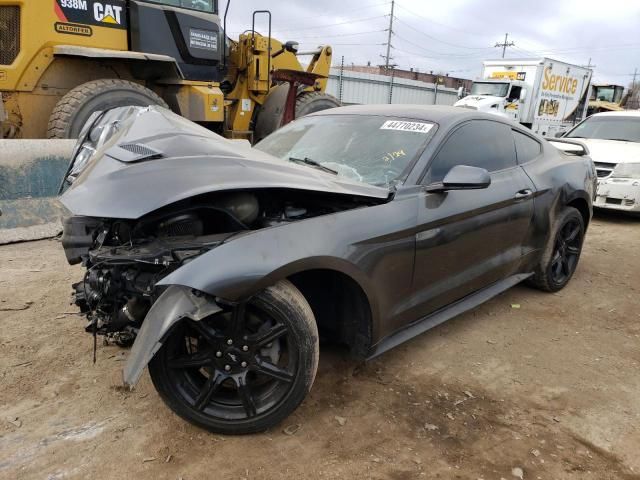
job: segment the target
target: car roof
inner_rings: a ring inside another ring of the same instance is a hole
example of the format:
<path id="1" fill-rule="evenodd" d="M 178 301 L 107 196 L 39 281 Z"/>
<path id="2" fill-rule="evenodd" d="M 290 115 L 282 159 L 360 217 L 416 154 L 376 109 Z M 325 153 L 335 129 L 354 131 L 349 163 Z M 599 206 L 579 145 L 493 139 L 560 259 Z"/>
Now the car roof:
<path id="1" fill-rule="evenodd" d="M 468 119 L 487 119 L 497 121 L 504 121 L 502 118 L 463 107 L 457 107 L 441 105 L 386 104 L 375 104 L 371 105 L 356 105 L 334 108 L 316 112 L 310 115 L 359 115 L 396 117 L 427 121 L 437 123 L 441 125 L 453 123 Z"/>
<path id="2" fill-rule="evenodd" d="M 621 111 L 603 112 L 594 114 L 589 117 L 614 116 L 623 116 L 640 117 L 640 110 L 623 110 L 625 111 Z"/>

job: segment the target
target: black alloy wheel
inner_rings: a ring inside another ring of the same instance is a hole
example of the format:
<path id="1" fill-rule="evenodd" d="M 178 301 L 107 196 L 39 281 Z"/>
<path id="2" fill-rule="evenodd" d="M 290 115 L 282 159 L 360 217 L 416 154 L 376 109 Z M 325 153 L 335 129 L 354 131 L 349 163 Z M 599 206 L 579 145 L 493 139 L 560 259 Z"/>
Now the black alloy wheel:
<path id="1" fill-rule="evenodd" d="M 236 434 L 262 431 L 278 423 L 294 410 L 308 392 L 315 376 L 318 357 L 318 338 L 316 324 L 308 304 L 297 289 L 288 282 L 280 282 L 247 302 L 238 304 L 200 321 L 185 319 L 174 327 L 149 366 L 150 373 L 157 390 L 171 409 L 187 420 L 215 432 Z"/>
<path id="2" fill-rule="evenodd" d="M 551 273 L 552 279 L 555 284 L 565 284 L 572 275 L 577 265 L 582 245 L 582 224 L 575 218 L 571 218 L 566 221 L 558 232 L 556 239 L 554 253 L 551 262 Z"/>
<path id="3" fill-rule="evenodd" d="M 577 267 L 581 252 L 585 233 L 585 224 L 581 213 L 573 207 L 566 207 L 557 217 L 553 223 L 547 245 L 533 276 L 529 278 L 528 283 L 544 291 L 555 292 L 566 286 L 572 277 Z"/>

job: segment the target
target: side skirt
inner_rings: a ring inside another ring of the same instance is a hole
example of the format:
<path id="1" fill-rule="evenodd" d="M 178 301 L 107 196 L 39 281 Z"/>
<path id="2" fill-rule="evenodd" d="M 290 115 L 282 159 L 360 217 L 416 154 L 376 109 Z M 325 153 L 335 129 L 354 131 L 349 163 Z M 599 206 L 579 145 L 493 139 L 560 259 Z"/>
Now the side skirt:
<path id="1" fill-rule="evenodd" d="M 372 359 L 385 352 L 432 328 L 481 304 L 530 277 L 532 273 L 514 275 L 492 284 L 485 288 L 469 295 L 456 302 L 414 322 L 403 329 L 385 338 L 373 347 L 367 360 Z"/>

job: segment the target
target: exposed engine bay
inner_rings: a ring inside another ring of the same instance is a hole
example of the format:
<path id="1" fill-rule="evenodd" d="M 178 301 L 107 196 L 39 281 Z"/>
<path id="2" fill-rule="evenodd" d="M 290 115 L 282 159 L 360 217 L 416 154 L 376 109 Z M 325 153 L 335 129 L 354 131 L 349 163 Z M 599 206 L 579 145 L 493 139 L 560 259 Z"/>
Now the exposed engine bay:
<path id="1" fill-rule="evenodd" d="M 368 198 L 295 190 L 266 190 L 218 192 L 194 197 L 160 209 L 136 220 L 120 219 L 102 219 L 74 215 L 65 220 L 62 241 L 68 261 L 72 264 L 82 263 L 87 270 L 82 281 L 73 285 L 74 302 L 89 319 L 85 330 L 122 346 L 131 346 L 148 311 L 163 289 L 155 286 L 161 279 L 191 260 L 227 241 L 232 237 L 253 231 L 372 204 L 378 202 Z"/>

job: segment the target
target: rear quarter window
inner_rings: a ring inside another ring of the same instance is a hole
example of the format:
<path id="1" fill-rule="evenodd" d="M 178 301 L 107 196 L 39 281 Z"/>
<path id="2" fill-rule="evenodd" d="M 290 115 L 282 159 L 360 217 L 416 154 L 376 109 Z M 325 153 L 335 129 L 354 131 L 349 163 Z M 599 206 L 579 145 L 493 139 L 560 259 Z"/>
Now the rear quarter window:
<path id="1" fill-rule="evenodd" d="M 515 130 L 512 130 L 516 148 L 517 159 L 520 164 L 526 163 L 538 157 L 541 153 L 541 144 L 529 136 Z"/>

